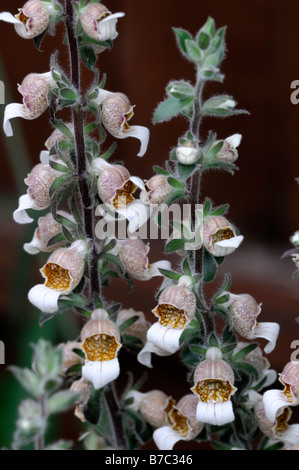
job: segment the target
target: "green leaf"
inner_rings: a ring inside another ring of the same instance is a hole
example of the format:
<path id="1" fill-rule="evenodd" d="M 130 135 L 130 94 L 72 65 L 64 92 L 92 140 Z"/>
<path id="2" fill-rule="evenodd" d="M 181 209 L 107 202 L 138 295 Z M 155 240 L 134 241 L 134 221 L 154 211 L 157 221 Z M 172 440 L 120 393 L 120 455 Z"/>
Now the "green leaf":
<path id="1" fill-rule="evenodd" d="M 192 40 L 192 38 L 191 34 L 187 31 L 183 29 L 179 28 L 173 28 L 174 33 L 175 33 L 178 45 L 182 53 L 187 54 L 187 50 L 185 42 L 187 40 Z"/>
<path id="2" fill-rule="evenodd" d="M 225 214 L 228 210 L 229 208 L 229 204 L 225 204 L 221 206 L 220 206 L 212 211 L 210 214 L 210 215 L 215 216 L 221 216 Z"/>
<path id="3" fill-rule="evenodd" d="M 66 166 L 60 163 L 56 162 L 52 160 L 49 160 L 49 166 L 54 169 L 58 171 L 63 173 L 67 173 L 69 172 L 69 168 Z"/>
<path id="4" fill-rule="evenodd" d="M 118 268 L 118 270 L 122 273 L 126 272 L 125 271 L 124 267 L 121 261 L 118 256 L 114 255 L 110 253 L 105 253 L 105 258 L 111 263 Z"/>
<path id="5" fill-rule="evenodd" d="M 170 174 L 168 170 L 165 169 L 158 166 L 154 166 L 153 168 L 156 173 L 159 174 L 167 176 Z"/>
<path id="6" fill-rule="evenodd" d="M 178 273 L 168 270 L 160 268 L 159 269 L 159 270 L 163 276 L 173 280 L 179 280 L 182 275 L 183 274 Z"/>
<path id="7" fill-rule="evenodd" d="M 184 248 L 185 244 L 185 240 L 181 238 L 176 238 L 178 239 L 174 239 L 167 243 L 166 248 L 166 252 L 167 254 Z"/>
<path id="8" fill-rule="evenodd" d="M 69 175 L 71 174 L 64 174 L 64 175 L 57 177 L 53 183 L 49 191 L 49 194 L 51 198 L 52 198 L 57 191 L 62 188 L 62 189 L 70 184 L 72 180 L 72 176 Z"/>
<path id="9" fill-rule="evenodd" d="M 177 189 L 184 189 L 185 187 L 185 186 L 182 182 L 175 178 L 171 176 L 170 175 L 167 179 L 168 184 L 173 187 Z"/>
<path id="10" fill-rule="evenodd" d="M 202 31 L 199 35 L 197 39 L 197 42 L 200 49 L 204 50 L 208 48 L 210 43 L 210 36 L 206 33 Z"/>
<path id="11" fill-rule="evenodd" d="M 123 332 L 139 319 L 139 316 L 137 315 L 134 316 L 125 321 L 121 324 L 120 323 L 119 328 L 120 332 Z"/>
<path id="12" fill-rule="evenodd" d="M 187 258 L 185 258 L 183 262 L 182 268 L 185 275 L 192 277 L 192 272 Z"/>
<path id="13" fill-rule="evenodd" d="M 164 203 L 165 204 L 169 205 L 175 201 L 180 199 L 186 197 L 185 191 L 181 190 L 175 190 L 177 191 L 173 191 L 165 198 Z"/>
<path id="14" fill-rule="evenodd" d="M 215 279 L 217 271 L 217 266 L 218 266 L 214 256 L 212 255 L 203 247 L 202 252 L 202 264 L 203 276 L 204 282 L 211 282 Z"/>
<path id="15" fill-rule="evenodd" d="M 62 88 L 60 91 L 60 95 L 62 99 L 71 101 L 75 102 L 77 99 L 77 94 L 73 89 L 67 88 Z"/>
<path id="16" fill-rule="evenodd" d="M 241 360 L 248 354 L 255 349 L 258 345 L 257 343 L 253 343 L 249 345 L 248 345 L 238 352 L 232 357 L 232 361 L 234 362 L 238 362 Z"/>
<path id="17" fill-rule="evenodd" d="M 180 176 L 185 182 L 193 172 L 195 170 L 196 166 L 195 164 L 191 165 L 184 165 L 180 163 L 179 162 L 177 167 Z"/>
<path id="18" fill-rule="evenodd" d="M 74 405 L 75 401 L 78 397 L 78 394 L 70 391 L 68 390 L 63 390 L 56 393 L 49 398 L 48 403 L 47 410 L 49 414 L 60 413 L 69 409 Z"/>
<path id="19" fill-rule="evenodd" d="M 80 54 L 81 58 L 84 63 L 90 70 L 94 70 L 97 58 L 97 56 L 93 48 L 93 47 L 86 45 L 81 45 L 80 48 Z"/>
<path id="20" fill-rule="evenodd" d="M 41 388 L 40 379 L 36 373 L 31 370 L 27 368 L 22 369 L 22 368 L 15 366 L 9 366 L 9 370 L 19 382 L 26 391 L 32 396 L 36 398 L 41 394 Z"/>
<path id="21" fill-rule="evenodd" d="M 49 247 L 58 243 L 65 241 L 65 238 L 63 233 L 59 233 L 53 237 L 48 241 L 47 246 Z"/>
<path id="22" fill-rule="evenodd" d="M 187 53 L 187 55 L 193 62 L 198 63 L 203 59 L 203 55 L 201 51 L 194 40 L 187 39 L 185 42 Z"/>
<path id="23" fill-rule="evenodd" d="M 194 88 L 190 83 L 183 81 L 174 81 L 176 82 L 171 82 L 167 87 L 166 89 L 168 94 L 178 99 L 194 98 L 194 92 L 195 92 Z"/>
<path id="24" fill-rule="evenodd" d="M 69 139 L 73 139 L 73 135 L 71 131 L 62 121 L 54 119 L 51 119 L 52 124 L 58 129 Z"/>
<path id="25" fill-rule="evenodd" d="M 180 113 L 193 101 L 193 97 L 180 100 L 173 97 L 170 97 L 163 102 L 159 104 L 154 113 L 153 120 L 154 124 L 168 120 L 173 117 L 177 116 Z"/>
<path id="26" fill-rule="evenodd" d="M 66 217 L 61 215 L 62 214 L 56 214 L 56 219 L 60 224 L 68 229 L 72 230 L 76 230 L 77 226 L 76 222 L 73 221 Z"/>

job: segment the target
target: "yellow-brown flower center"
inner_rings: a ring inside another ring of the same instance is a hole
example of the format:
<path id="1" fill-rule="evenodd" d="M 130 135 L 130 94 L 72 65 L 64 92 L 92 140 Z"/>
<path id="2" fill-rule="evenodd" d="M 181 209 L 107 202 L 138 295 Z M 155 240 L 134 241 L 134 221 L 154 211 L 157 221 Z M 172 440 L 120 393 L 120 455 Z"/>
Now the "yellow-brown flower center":
<path id="1" fill-rule="evenodd" d="M 291 404 L 294 400 L 294 396 L 291 389 L 291 385 L 286 383 L 280 378 L 280 380 L 283 384 L 285 387 L 283 391 L 283 393 L 289 402 L 290 400 Z"/>
<path id="2" fill-rule="evenodd" d="M 213 244 L 227 239 L 233 238 L 235 235 L 232 229 L 228 227 L 225 227 L 227 228 L 219 229 L 211 236 Z"/>
<path id="3" fill-rule="evenodd" d="M 26 26 L 26 29 L 28 32 L 27 23 L 30 18 L 26 16 L 23 12 L 22 10 L 17 16 L 16 14 L 16 18 L 20 21 Z"/>
<path id="4" fill-rule="evenodd" d="M 72 280 L 69 273 L 69 270 L 61 267 L 61 266 L 54 263 L 47 263 L 42 270 L 42 272 L 46 279 L 45 285 L 50 288 L 57 291 L 62 292 L 67 291 L 69 288 Z"/>
<path id="5" fill-rule="evenodd" d="M 156 307 L 154 312 L 159 318 L 159 322 L 161 325 L 175 329 L 184 329 L 187 321 L 187 318 L 183 309 L 180 309 L 170 304 L 162 303 Z"/>
<path id="6" fill-rule="evenodd" d="M 169 414 L 169 416 L 172 426 L 173 429 L 184 437 L 187 437 L 190 430 L 187 417 L 180 413 L 178 409 L 174 407 L 173 407 Z"/>
<path id="7" fill-rule="evenodd" d="M 95 334 L 85 339 L 84 344 L 83 342 L 82 348 L 85 352 L 87 359 L 91 361 L 106 361 L 110 360 L 115 359 L 117 352 L 118 344 L 114 336 L 111 336 L 107 334 Z"/>
<path id="8" fill-rule="evenodd" d="M 274 428 L 273 429 L 274 431 L 277 435 L 282 434 L 288 429 L 288 425 L 287 423 L 291 415 L 291 410 L 287 407 L 286 407 L 279 416 L 276 417 L 276 423 Z"/>
<path id="9" fill-rule="evenodd" d="M 126 206 L 134 201 L 134 197 L 132 195 L 138 187 L 131 181 L 129 180 L 124 183 L 124 184 L 121 188 L 116 190 L 116 194 L 115 195 L 112 199 L 112 203 L 114 207 L 117 211 L 117 209 L 125 208 Z"/>
<path id="10" fill-rule="evenodd" d="M 230 395 L 231 395 L 234 389 L 229 381 L 218 379 L 206 379 L 199 382 L 194 386 L 192 390 L 198 395 L 201 402 L 208 403 L 221 403 L 226 402 L 230 399 Z"/>

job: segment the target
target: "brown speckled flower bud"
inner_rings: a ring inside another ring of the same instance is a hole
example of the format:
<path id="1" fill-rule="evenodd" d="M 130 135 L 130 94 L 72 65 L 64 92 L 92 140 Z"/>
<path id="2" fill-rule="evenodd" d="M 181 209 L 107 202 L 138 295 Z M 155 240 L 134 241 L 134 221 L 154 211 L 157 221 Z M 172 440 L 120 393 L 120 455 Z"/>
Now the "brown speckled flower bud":
<path id="1" fill-rule="evenodd" d="M 243 236 L 239 235 L 237 236 L 231 224 L 227 220 L 227 219 L 221 216 L 215 216 L 208 218 L 203 227 L 203 245 L 212 255 L 216 257 L 221 256 L 225 256 L 232 253 L 239 246 L 243 240 Z"/>
<path id="2" fill-rule="evenodd" d="M 187 394 L 181 398 L 178 402 L 170 411 L 168 415 L 170 421 L 173 429 L 180 434 L 187 440 L 191 440 L 195 438 L 202 430 L 204 428 L 204 424 L 198 421 L 196 417 L 196 413 L 198 402 L 197 397 L 193 394 Z"/>
<path id="3" fill-rule="evenodd" d="M 174 400 L 163 392 L 159 390 L 153 390 L 144 394 L 140 394 L 139 410 L 146 421 L 155 428 L 158 428 L 165 425 L 169 424 L 168 415 L 169 411 L 171 410 L 174 404 Z"/>
<path id="4" fill-rule="evenodd" d="M 199 151 L 194 142 L 190 141 L 187 141 L 184 143 L 176 149 L 176 155 L 177 159 L 181 164 L 186 165 L 191 165 L 195 163 L 199 158 Z"/>
<path id="5" fill-rule="evenodd" d="M 141 311 L 136 311 L 132 308 L 128 309 L 121 309 L 118 313 L 116 322 L 118 326 L 137 315 L 138 319 L 134 321 L 134 323 L 127 328 L 124 332 L 136 338 L 140 339 L 142 343 L 146 343 L 146 337 L 147 331 L 149 327 L 149 323 L 146 319 L 144 313 Z"/>
<path id="6" fill-rule="evenodd" d="M 169 185 L 167 181 L 167 177 L 164 175 L 158 174 L 155 175 L 146 182 L 147 192 L 146 202 L 149 204 L 162 204 L 163 202 L 171 191 L 171 187 Z"/>
<path id="7" fill-rule="evenodd" d="M 51 73 L 47 73 L 41 74 L 32 73 L 32 74 L 27 75 L 19 86 L 18 90 L 23 96 L 23 102 L 26 109 L 26 119 L 34 119 L 40 116 L 48 107 L 48 95 L 52 85 L 54 84 Z"/>
<path id="8" fill-rule="evenodd" d="M 48 165 L 42 163 L 35 165 L 31 172 L 24 181 L 28 188 L 27 193 L 34 202 L 34 208 L 43 209 L 49 207 L 51 201 L 49 191 L 58 174 L 57 171 L 52 168 Z"/>
<path id="9" fill-rule="evenodd" d="M 108 204 L 112 204 L 117 209 L 130 203 L 135 199 L 132 195 L 136 188 L 133 182 L 129 180 L 130 174 L 128 170 L 124 166 L 120 165 L 110 165 L 101 170 L 98 177 L 98 193 L 103 203 Z"/>
<path id="10" fill-rule="evenodd" d="M 279 377 L 280 382 L 285 386 L 285 390 L 282 392 L 286 395 L 288 395 L 292 398 L 298 401 L 299 399 L 299 361 L 293 361 L 288 363 L 287 363 Z"/>
<path id="11" fill-rule="evenodd" d="M 127 123 L 133 116 L 133 107 L 130 102 L 127 96 L 121 93 L 114 93 L 107 96 L 103 103 L 102 108 L 102 120 L 103 124 L 108 131 L 111 135 L 118 138 L 129 127 Z"/>
<path id="12" fill-rule="evenodd" d="M 196 300 L 195 296 L 188 285 L 183 282 L 182 277 L 181 280 L 182 282 L 176 285 L 170 286 L 163 290 L 159 298 L 158 306 L 152 311 L 159 319 L 159 323 L 164 326 L 182 330 L 193 318 L 196 310 Z"/>
<path id="13" fill-rule="evenodd" d="M 75 349 L 80 349 L 81 344 L 79 343 L 81 342 L 73 341 L 69 341 L 63 345 L 62 351 L 63 355 L 62 358 L 62 362 L 61 375 L 65 375 L 68 370 L 69 369 L 74 366 L 83 363 L 83 358 L 77 354 L 74 350 Z"/>
<path id="14" fill-rule="evenodd" d="M 234 163 L 238 158 L 238 153 L 237 148 L 240 144 L 242 137 L 240 134 L 235 134 L 223 140 L 223 145 L 220 151 L 215 155 L 215 159 L 226 163 Z"/>
<path id="15" fill-rule="evenodd" d="M 54 145 L 58 144 L 62 141 L 68 140 L 67 139 L 67 138 L 63 132 L 62 132 L 57 128 L 55 128 L 45 143 L 46 148 L 50 151 Z M 71 122 L 67 122 L 69 123 L 65 123 L 71 132 L 73 132 L 73 123 Z"/>
<path id="16" fill-rule="evenodd" d="M 31 39 L 36 37 L 43 33 L 47 28 L 49 23 L 50 15 L 49 9 L 46 3 L 42 1 L 38 0 L 28 0 L 22 8 L 18 9 L 19 13 L 14 17 L 22 23 L 15 23 L 15 29 L 18 35 L 26 39 Z"/>
<path id="17" fill-rule="evenodd" d="M 95 40 L 100 41 L 114 40 L 118 35 L 116 30 L 116 26 L 117 22 L 120 17 L 124 16 L 124 13 L 119 13 L 111 14 L 107 7 L 101 3 L 94 3 L 82 8 L 81 13 L 81 24 L 83 29 L 88 36 Z M 100 53 L 103 49 L 98 50 Z"/>

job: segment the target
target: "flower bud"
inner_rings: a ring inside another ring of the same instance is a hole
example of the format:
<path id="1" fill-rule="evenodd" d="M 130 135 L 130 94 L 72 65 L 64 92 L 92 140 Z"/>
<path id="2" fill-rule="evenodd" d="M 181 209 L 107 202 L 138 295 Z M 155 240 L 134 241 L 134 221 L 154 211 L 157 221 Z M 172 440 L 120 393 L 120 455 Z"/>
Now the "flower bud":
<path id="1" fill-rule="evenodd" d="M 89 400 L 91 393 L 92 389 L 91 385 L 85 378 L 78 380 L 73 382 L 70 388 L 70 391 L 74 392 L 79 394 L 79 398 L 76 401 L 75 411 L 74 414 L 81 422 L 85 422 L 86 420 L 83 411 Z"/>
<path id="2" fill-rule="evenodd" d="M 147 255 L 150 249 L 149 244 L 145 244 L 141 239 L 137 238 L 138 239 L 128 239 L 124 241 L 119 241 L 116 250 L 118 251 L 118 255 L 127 273 L 133 278 L 137 280 L 146 281 L 153 277 L 162 275 L 159 270 L 159 268 L 169 269 L 171 268 L 170 264 L 167 260 L 163 260 L 150 264 Z"/>
<path id="3" fill-rule="evenodd" d="M 216 154 L 215 159 L 226 163 L 234 163 L 238 158 L 238 153 L 237 148 L 240 144 L 242 136 L 239 134 L 235 134 L 223 140 L 223 145 L 220 151 Z"/>
<path id="4" fill-rule="evenodd" d="M 30 302 L 42 311 L 48 313 L 55 313 L 58 309 L 58 300 L 61 294 L 67 295 L 75 289 L 83 277 L 85 266 L 85 259 L 88 252 L 88 245 L 82 240 L 77 240 L 71 244 L 68 248 L 59 248 L 50 255 L 48 261 L 40 271 L 45 280 L 45 284 L 40 284 L 35 286 L 30 290 L 28 295 Z"/>
<path id="5" fill-rule="evenodd" d="M 52 252 L 59 248 L 63 247 L 66 243 L 66 239 L 59 241 L 48 246 L 49 241 L 54 237 L 58 235 L 63 233 L 61 224 L 55 220 L 51 212 L 45 216 L 38 219 L 38 226 L 34 233 L 33 240 L 29 243 L 24 244 L 24 249 L 27 253 L 32 254 L 36 254 L 40 252 Z M 72 216 L 63 211 L 58 211 L 57 214 L 62 215 L 70 220 L 75 220 Z"/>
<path id="6" fill-rule="evenodd" d="M 29 223 L 33 221 L 33 219 L 29 217 L 26 211 L 28 209 L 41 210 L 50 206 L 51 200 L 49 192 L 52 185 L 55 180 L 60 173 L 52 168 L 50 165 L 40 163 L 35 166 L 24 181 L 27 186 L 28 186 L 27 193 L 23 195 L 19 198 L 19 203 L 18 208 L 14 211 L 13 216 L 16 223 Z"/>
<path id="7" fill-rule="evenodd" d="M 216 257 L 220 257 L 225 256 L 232 253 L 235 249 L 239 247 L 244 237 L 240 235 L 237 236 L 234 229 L 230 223 L 224 217 L 220 216 L 213 216 L 208 218 L 203 227 L 203 245 L 212 255 Z"/>
<path id="8" fill-rule="evenodd" d="M 102 201 L 106 204 L 112 204 L 117 209 L 131 203 L 134 199 L 133 194 L 137 188 L 131 180 L 130 182 L 130 173 L 123 165 L 108 165 L 100 171 L 98 178 L 98 193 Z"/>
<path id="9" fill-rule="evenodd" d="M 141 311 L 136 311 L 131 308 L 129 309 L 121 309 L 118 313 L 116 323 L 119 326 L 128 320 L 136 316 L 138 317 L 127 329 L 126 327 L 125 333 L 139 339 L 142 343 L 146 343 L 146 337 L 147 331 L 149 327 L 149 323 L 147 321 L 143 312 Z"/>
<path id="10" fill-rule="evenodd" d="M 163 202 L 171 191 L 171 188 L 167 182 L 167 177 L 164 175 L 158 174 L 146 181 L 146 187 L 147 191 L 146 198 L 146 204 L 155 204 L 159 205 L 163 203 Z"/>
<path id="11" fill-rule="evenodd" d="M 277 323 L 269 322 L 258 323 L 256 319 L 261 311 L 261 304 L 258 304 L 252 296 L 248 294 L 242 294 L 236 295 L 229 293 L 229 300 L 225 305 L 229 308 L 228 309 L 234 330 L 244 338 L 252 340 L 260 337 L 268 340 L 268 343 L 264 349 L 266 353 L 270 353 L 275 347 L 279 331 L 279 326 Z"/>
<path id="12" fill-rule="evenodd" d="M 164 351 L 170 353 L 176 352 L 180 346 L 180 338 L 185 327 L 190 323 L 194 316 L 196 309 L 196 299 L 190 287 L 190 278 L 187 276 L 182 276 L 178 284 L 167 287 L 163 290 L 159 298 L 159 302 L 155 309 L 152 311 L 159 320 L 148 330 L 147 337 L 148 342 Z"/>
<path id="13" fill-rule="evenodd" d="M 83 29 L 88 36 L 97 41 L 101 41 L 114 40 L 118 35 L 116 29 L 116 25 L 119 18 L 124 16 L 124 13 L 118 12 L 120 13 L 111 14 L 107 7 L 100 3 L 92 3 L 81 9 L 81 24 Z M 102 52 L 99 49 L 98 52 Z"/>
<path id="14" fill-rule="evenodd" d="M 140 126 L 129 126 L 128 122 L 132 117 L 134 115 L 133 108 L 127 96 L 122 93 L 114 93 L 101 89 L 97 89 L 98 96 L 93 101 L 97 104 L 101 105 L 102 115 L 102 122 L 107 131 L 114 137 L 119 139 L 123 139 L 128 137 L 132 137 L 136 138 L 140 141 L 141 145 L 139 153 L 137 155 L 141 157 L 144 155 L 147 149 L 149 138 L 149 131 L 146 127 Z"/>
<path id="15" fill-rule="evenodd" d="M 234 372 L 228 363 L 221 359 L 222 355 L 221 350 L 212 346 L 206 353 L 206 359 L 197 366 L 194 373 L 194 378 L 195 386 L 191 389 L 194 394 L 198 396 L 199 402 L 197 406 L 197 418 L 199 422 L 221 425 L 234 421 L 234 414 L 230 398 L 237 390 L 234 386 Z"/>
<path id="16" fill-rule="evenodd" d="M 93 312 L 90 321 L 87 322 L 81 331 L 82 350 L 85 352 L 86 358 L 82 371 L 83 377 L 91 382 L 96 390 L 101 388 L 114 379 L 119 375 L 119 365 L 117 357 L 117 353 L 121 346 L 120 339 L 120 333 L 116 324 L 109 320 L 108 313 L 102 309 L 98 309 Z"/>
<path id="17" fill-rule="evenodd" d="M 168 424 L 168 415 L 174 404 L 174 400 L 163 392 L 159 390 L 152 390 L 152 391 L 145 393 L 134 391 L 128 392 L 127 398 L 133 398 L 133 403 L 129 407 L 136 411 L 139 411 L 144 418 L 149 424 L 155 428 L 159 428 Z"/>
<path id="18" fill-rule="evenodd" d="M 0 20 L 7 21 L 5 22 L 13 23 L 16 31 L 18 35 L 25 39 L 32 39 L 42 34 L 48 27 L 49 22 L 50 18 L 50 6 L 45 2 L 38 0 L 29 0 L 24 4 L 23 8 L 18 9 L 19 13 L 14 16 L 7 12 L 0 13 Z"/>
<path id="19" fill-rule="evenodd" d="M 186 142 L 176 148 L 176 155 L 177 159 L 181 164 L 186 165 L 191 165 L 195 163 L 196 163 L 199 158 L 199 151 L 194 142 L 190 141 L 186 141 Z"/>
<path id="20" fill-rule="evenodd" d="M 67 140 L 67 138 L 63 132 L 61 132 L 61 130 L 57 128 L 56 127 L 48 138 L 45 143 L 45 146 L 49 152 L 55 145 L 56 145 L 63 141 Z M 74 129 L 73 127 L 74 127 L 72 122 L 68 123 L 66 123 L 66 125 L 71 132 L 73 133 Z"/>
<path id="21" fill-rule="evenodd" d="M 12 136 L 13 134 L 12 128 L 9 120 L 17 117 L 21 117 L 27 120 L 33 120 L 42 115 L 49 106 L 48 99 L 48 95 L 52 87 L 55 86 L 55 82 L 50 72 L 41 74 L 32 73 L 26 76 L 22 82 L 18 87 L 18 91 L 23 95 L 23 104 L 11 103 L 5 107 L 3 127 L 7 136 Z"/>

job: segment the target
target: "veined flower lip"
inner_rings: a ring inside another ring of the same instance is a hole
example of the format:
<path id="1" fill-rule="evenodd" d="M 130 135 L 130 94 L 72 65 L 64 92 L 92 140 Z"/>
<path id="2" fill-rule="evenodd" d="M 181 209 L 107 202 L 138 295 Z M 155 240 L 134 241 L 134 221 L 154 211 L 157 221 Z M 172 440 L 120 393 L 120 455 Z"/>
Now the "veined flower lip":
<path id="1" fill-rule="evenodd" d="M 278 412 L 284 408 L 290 406 L 295 406 L 299 404 L 299 400 L 289 398 L 284 394 L 282 390 L 273 389 L 266 391 L 263 395 L 263 400 L 265 411 L 266 416 L 271 422 L 275 422 L 276 418 Z"/>
<path id="2" fill-rule="evenodd" d="M 234 249 L 238 248 L 244 239 L 244 236 L 240 235 L 239 235 L 231 237 L 231 238 L 216 242 L 213 244 L 216 246 L 227 248 L 231 248 Z"/>
<path id="3" fill-rule="evenodd" d="M 6 106 L 4 114 L 3 127 L 3 129 L 7 137 L 11 137 L 13 136 L 13 132 L 12 127 L 10 121 L 12 118 L 21 117 L 25 119 L 26 119 L 26 109 L 24 104 L 16 103 L 11 103 Z"/>
<path id="4" fill-rule="evenodd" d="M 280 325 L 274 322 L 262 322 L 260 323 L 256 323 L 256 325 L 253 329 L 253 339 L 256 338 L 263 338 L 267 340 L 268 340 L 268 344 L 265 346 L 264 350 L 267 354 L 271 353 L 274 349 L 275 348 L 280 329 Z"/>
<path id="5" fill-rule="evenodd" d="M 60 296 L 64 294 L 63 292 L 59 292 L 52 289 L 48 287 L 43 284 L 38 284 L 30 289 L 28 296 L 29 301 L 36 307 L 40 310 L 45 313 L 55 313 L 58 309 L 58 301 Z"/>
<path id="6" fill-rule="evenodd" d="M 147 340 L 154 345 L 170 354 L 174 353 L 179 350 L 180 346 L 179 341 L 183 331 L 183 329 L 175 329 L 163 326 L 159 322 L 155 322 L 149 329 L 147 333 Z"/>
<path id="7" fill-rule="evenodd" d="M 186 440 L 186 438 L 185 438 L 171 427 L 169 426 L 163 426 L 163 427 L 156 429 L 153 434 L 153 439 L 155 443 L 159 450 L 172 450 L 174 446 L 178 441 L 182 440 Z"/>
<path id="8" fill-rule="evenodd" d="M 240 134 L 233 134 L 225 139 L 225 141 L 229 143 L 232 147 L 237 148 L 240 144 L 242 139 L 242 135 Z"/>
<path id="9" fill-rule="evenodd" d="M 207 403 L 199 402 L 197 406 L 196 416 L 197 420 L 201 422 L 220 426 L 231 422 L 235 420 L 232 404 L 230 400 L 223 403 Z"/>
<path id="10" fill-rule="evenodd" d="M 111 12 L 102 13 L 106 15 L 102 20 L 100 16 L 100 18 L 96 20 L 97 26 L 97 31 L 100 36 L 102 41 L 109 40 L 114 40 L 118 35 L 116 29 L 114 29 L 119 18 L 125 16 L 125 12 L 119 12 L 111 14 Z"/>
<path id="11" fill-rule="evenodd" d="M 96 390 L 101 388 L 117 378 L 120 372 L 120 368 L 118 358 L 113 358 L 115 359 L 104 361 L 92 361 L 86 360 L 82 368 L 82 376 L 86 379 L 91 382 Z"/>
<path id="12" fill-rule="evenodd" d="M 153 353 L 159 356 L 167 356 L 171 354 L 167 351 L 165 351 L 160 348 L 153 343 L 148 340 L 147 340 L 144 346 L 140 352 L 138 354 L 137 358 L 138 362 L 147 367 L 151 368 L 153 367 L 151 361 L 151 354 Z"/>

